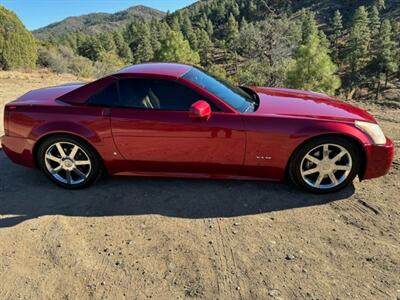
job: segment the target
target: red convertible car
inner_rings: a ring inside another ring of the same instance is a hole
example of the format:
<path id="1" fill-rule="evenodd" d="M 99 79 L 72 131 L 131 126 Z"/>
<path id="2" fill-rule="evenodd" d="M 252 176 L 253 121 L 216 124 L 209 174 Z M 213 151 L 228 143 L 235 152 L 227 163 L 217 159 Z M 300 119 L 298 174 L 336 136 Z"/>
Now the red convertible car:
<path id="1" fill-rule="evenodd" d="M 322 94 L 297 90 L 257 87 L 236 87 L 195 67 L 178 64 L 151 63 L 131 66 L 123 69 L 117 73 L 87 84 L 70 84 L 31 91 L 5 106 L 5 134 L 2 138 L 3 149 L 11 160 L 21 165 L 40 168 L 55 183 L 66 188 L 83 188 L 93 183 L 104 173 L 122 175 L 234 179 L 275 180 L 280 181 L 287 177 L 300 186 L 310 191 L 323 193 L 336 191 L 348 185 L 358 175 L 361 180 L 385 175 L 391 166 L 394 150 L 392 141 L 384 135 L 374 118 L 365 111 Z"/>

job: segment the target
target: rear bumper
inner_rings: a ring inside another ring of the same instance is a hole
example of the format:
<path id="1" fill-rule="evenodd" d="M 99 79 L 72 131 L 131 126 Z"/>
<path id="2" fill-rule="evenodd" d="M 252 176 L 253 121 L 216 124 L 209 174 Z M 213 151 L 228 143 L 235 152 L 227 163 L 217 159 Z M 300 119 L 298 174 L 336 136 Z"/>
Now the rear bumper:
<path id="1" fill-rule="evenodd" d="M 374 178 L 386 175 L 389 171 L 393 161 L 394 155 L 394 145 L 391 139 L 387 138 L 387 141 L 385 145 L 371 145 L 365 146 L 367 162 L 366 163 L 366 168 L 364 174 L 361 178 L 362 180 Z"/>
<path id="2" fill-rule="evenodd" d="M 33 153 L 34 141 L 24 138 L 19 137 L 3 136 L 1 139 L 1 144 L 4 151 L 7 156 L 15 163 L 28 167 L 34 168 L 36 167 L 34 161 L 32 153 Z"/>

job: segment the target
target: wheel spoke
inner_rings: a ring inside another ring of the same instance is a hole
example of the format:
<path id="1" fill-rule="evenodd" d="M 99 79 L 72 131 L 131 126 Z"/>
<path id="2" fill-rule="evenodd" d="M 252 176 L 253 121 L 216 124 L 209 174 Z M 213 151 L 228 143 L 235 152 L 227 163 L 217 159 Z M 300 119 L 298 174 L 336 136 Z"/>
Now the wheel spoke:
<path id="1" fill-rule="evenodd" d="M 323 147 L 323 158 L 329 158 L 329 148 L 328 144 L 324 144 Z"/>
<path id="2" fill-rule="evenodd" d="M 313 163 L 318 165 L 320 162 L 320 160 L 314 157 L 309 154 L 307 154 L 305 158 L 310 161 L 313 162 Z"/>
<path id="3" fill-rule="evenodd" d="M 90 161 L 88 160 L 82 160 L 78 161 L 75 161 L 75 165 L 78 166 L 86 165 L 90 165 Z"/>
<path id="4" fill-rule="evenodd" d="M 336 155 L 336 156 L 331 160 L 335 163 L 340 160 L 343 156 L 347 154 L 346 151 L 342 150 L 341 151 L 341 152 Z"/>
<path id="5" fill-rule="evenodd" d="M 342 165 L 335 165 L 335 170 L 338 170 L 347 171 L 351 170 L 351 167 L 350 166 Z"/>
<path id="6" fill-rule="evenodd" d="M 307 175 L 313 174 L 319 172 L 319 168 L 312 168 L 314 169 L 310 169 L 302 172 L 302 174 L 306 176 Z"/>
<path id="7" fill-rule="evenodd" d="M 61 159 L 58 158 L 50 154 L 46 154 L 45 158 L 52 161 L 59 163 L 60 163 Z"/>
<path id="8" fill-rule="evenodd" d="M 335 173 L 332 172 L 328 173 L 328 175 L 333 185 L 334 183 L 335 187 L 338 183 L 337 179 L 334 174 Z"/>
<path id="9" fill-rule="evenodd" d="M 58 151 L 62 158 L 65 158 L 66 156 L 66 155 L 62 147 L 61 143 L 56 143 L 56 146 Z"/>
<path id="10" fill-rule="evenodd" d="M 70 158 L 74 159 L 76 154 L 77 154 L 77 153 L 79 149 L 79 147 L 75 145 L 71 151 L 69 155 Z"/>
<path id="11" fill-rule="evenodd" d="M 85 174 L 77 168 L 76 168 L 72 171 L 74 172 L 83 179 L 86 179 L 87 178 L 86 174 Z"/>
<path id="12" fill-rule="evenodd" d="M 51 174 L 55 175 L 56 174 L 60 171 L 61 171 L 62 168 L 60 164 L 59 166 L 58 166 L 55 168 L 49 170 Z"/>
<path id="13" fill-rule="evenodd" d="M 325 175 L 321 174 L 320 173 L 315 183 L 315 186 L 318 187 L 319 187 L 323 179 L 324 179 Z"/>
<path id="14" fill-rule="evenodd" d="M 68 184 L 71 184 L 72 182 L 72 180 L 71 171 L 67 170 L 66 173 L 66 179 Z"/>

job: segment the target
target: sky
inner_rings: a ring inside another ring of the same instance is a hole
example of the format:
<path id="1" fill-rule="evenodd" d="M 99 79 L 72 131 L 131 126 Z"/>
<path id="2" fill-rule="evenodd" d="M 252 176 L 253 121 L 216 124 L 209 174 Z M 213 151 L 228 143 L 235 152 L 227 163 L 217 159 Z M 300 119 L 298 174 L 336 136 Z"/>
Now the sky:
<path id="1" fill-rule="evenodd" d="M 54 22 L 60 21 L 69 16 L 77 16 L 94 12 L 104 12 L 113 13 L 137 5 L 142 5 L 154 8 L 165 12 L 169 10 L 171 12 L 196 2 L 196 0 L 0 0 L 0 4 L 15 12 L 29 30 L 34 30 Z"/>

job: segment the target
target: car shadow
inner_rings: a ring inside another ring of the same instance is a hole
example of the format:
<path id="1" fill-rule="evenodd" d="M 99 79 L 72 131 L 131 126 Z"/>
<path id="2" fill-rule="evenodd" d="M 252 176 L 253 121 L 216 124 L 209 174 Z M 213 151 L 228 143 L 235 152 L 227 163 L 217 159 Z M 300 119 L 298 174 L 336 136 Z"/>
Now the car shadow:
<path id="1" fill-rule="evenodd" d="M 67 190 L 56 187 L 39 171 L 18 166 L 12 163 L 5 157 L 4 153 L 0 150 L 0 227 L 9 227 L 14 226 L 24 221 L 41 216 L 50 215 L 80 216 L 87 217 L 157 214 L 167 216 L 192 219 L 203 218 L 232 217 L 257 214 L 309 206 L 320 205 L 350 197 L 354 192 L 354 185 L 336 193 L 325 195 L 316 195 L 303 192 L 292 185 L 276 183 L 251 181 L 201 180 L 151 178 L 123 177 L 112 177 L 101 180 L 93 187 L 82 190 Z"/>

